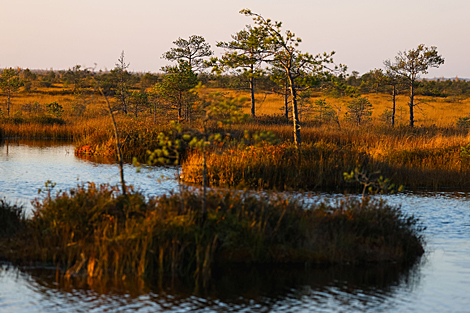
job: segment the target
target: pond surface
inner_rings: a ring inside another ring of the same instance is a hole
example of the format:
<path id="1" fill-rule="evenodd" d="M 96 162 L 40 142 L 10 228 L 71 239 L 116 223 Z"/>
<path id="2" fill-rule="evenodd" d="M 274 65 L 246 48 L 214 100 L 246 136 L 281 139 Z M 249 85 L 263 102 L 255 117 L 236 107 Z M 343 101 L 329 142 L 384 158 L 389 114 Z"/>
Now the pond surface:
<path id="1" fill-rule="evenodd" d="M 32 210 L 31 200 L 42 196 L 37 193 L 39 189 L 45 190 L 45 184 L 48 180 L 56 184 L 53 191 L 68 190 L 80 184 L 94 183 L 99 184 L 107 183 L 111 185 L 118 185 L 120 182 L 119 167 L 109 159 L 89 158 L 81 158 L 74 155 L 74 146 L 70 143 L 58 141 L 24 140 L 7 141 L 0 145 L 0 197 L 5 197 L 14 201 L 18 201 Z M 139 174 L 131 164 L 125 164 L 125 181 L 150 196 L 161 195 L 177 188 L 177 184 L 175 179 L 177 172 L 174 168 L 168 168 L 160 167 L 156 170 L 143 168 Z"/>
<path id="2" fill-rule="evenodd" d="M 450 193 L 421 193 L 384 196 L 390 204 L 401 205 L 404 211 L 419 217 L 426 229 L 425 236 L 427 242 L 426 253 L 420 261 L 409 267 L 400 267 L 394 264 L 359 266 L 339 266 L 319 268 L 231 268 L 215 269 L 211 280 L 204 286 L 195 286 L 183 280 L 164 278 L 145 281 L 135 280 L 96 282 L 81 278 L 65 281 L 54 269 L 34 268 L 18 268 L 5 264 L 0 264 L 0 312 L 44 312 L 55 311 L 78 312 L 159 312 L 410 312 L 470 312 L 470 197 L 465 193 Z M 55 189 L 70 189 L 81 183 L 91 182 L 116 184 L 120 181 L 118 167 L 114 164 L 105 164 L 79 158 L 73 155 L 73 146 L 59 142 L 44 142 L 12 141 L 0 145 L 0 196 L 13 200 L 17 199 L 27 204 L 38 195 L 37 189 L 44 188 L 45 181 L 50 180 L 56 183 Z M 162 194 L 176 189 L 175 170 L 162 168 L 147 169 L 142 173 L 136 173 L 132 166 L 126 165 L 126 181 L 150 196 Z M 318 199 L 336 198 L 340 195 L 317 194 Z M 162 175 L 169 178 L 158 182 Z"/>

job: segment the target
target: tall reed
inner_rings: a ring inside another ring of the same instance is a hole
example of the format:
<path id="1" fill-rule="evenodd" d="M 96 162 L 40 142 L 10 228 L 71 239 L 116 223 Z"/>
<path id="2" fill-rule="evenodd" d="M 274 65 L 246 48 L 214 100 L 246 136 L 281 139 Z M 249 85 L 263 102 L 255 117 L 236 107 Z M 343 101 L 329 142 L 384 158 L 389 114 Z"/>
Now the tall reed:
<path id="1" fill-rule="evenodd" d="M 299 150 L 292 144 L 252 146 L 228 149 L 222 153 L 214 153 L 209 155 L 207 159 L 208 172 L 207 177 L 211 186 L 241 187 L 251 187 L 267 189 L 288 190 L 313 190 L 317 188 L 331 188 L 344 187 L 343 172 L 365 164 L 368 160 L 367 155 L 350 148 L 339 149 L 337 146 L 320 141 L 314 144 L 304 144 Z M 188 183 L 201 184 L 201 157 L 198 151 L 190 153 L 182 166 L 183 180 Z"/>

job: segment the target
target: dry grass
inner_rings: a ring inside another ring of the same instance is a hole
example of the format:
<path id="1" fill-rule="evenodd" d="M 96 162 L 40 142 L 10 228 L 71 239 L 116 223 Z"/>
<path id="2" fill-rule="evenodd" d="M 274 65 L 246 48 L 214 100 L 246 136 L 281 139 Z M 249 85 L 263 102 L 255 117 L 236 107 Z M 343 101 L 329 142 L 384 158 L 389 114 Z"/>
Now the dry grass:
<path id="1" fill-rule="evenodd" d="M 419 104 L 415 109 L 415 126 L 424 126 L 449 127 L 455 124 L 458 118 L 469 115 L 470 113 L 470 98 L 466 99 L 462 99 L 453 97 L 445 98 L 421 96 L 417 96 L 414 101 Z M 283 97 L 272 93 L 258 93 L 255 95 L 257 103 L 257 116 L 266 115 L 283 114 L 284 102 Z M 364 97 L 368 98 L 373 106 L 372 114 L 373 124 L 378 125 L 384 123 L 379 120 L 381 115 L 387 109 L 391 110 L 392 104 L 390 95 L 384 94 L 365 94 Z M 347 103 L 351 98 L 347 97 L 338 98 L 316 92 L 311 99 L 309 103 L 313 103 L 318 99 L 326 99 L 326 102 L 337 110 L 339 108 L 340 121 L 344 122 L 344 115 Z M 398 95 L 396 99 L 396 119 L 397 125 L 408 125 L 409 121 L 409 114 L 408 110 L 409 96 L 405 95 Z M 226 94 L 233 97 L 244 97 L 249 99 L 249 91 L 231 90 L 222 90 Z M 248 104 L 244 110 L 245 113 L 251 113 Z M 209 89 L 210 93 L 220 91 L 219 89 Z"/>
<path id="2" fill-rule="evenodd" d="M 469 172 L 470 166 L 469 159 L 461 155 L 461 148 L 470 144 L 470 136 L 466 129 L 427 127 L 411 129 L 407 127 L 393 128 L 381 126 L 362 128 L 350 126 L 340 129 L 327 125 L 319 127 L 303 127 L 302 132 L 303 142 L 299 156 L 292 144 L 292 125 L 263 125 L 253 123 L 238 127 L 251 132 L 271 131 L 279 138 L 282 144 L 275 146 L 268 145 L 259 147 L 232 147 L 221 154 L 210 154 L 208 158 L 208 175 L 210 184 L 226 186 L 246 186 L 252 188 L 274 188 L 279 190 L 300 189 L 308 190 L 319 189 L 335 189 L 341 191 L 347 187 L 342 177 L 344 172 L 348 172 L 359 166 L 371 173 L 379 170 L 382 175 L 391 179 L 396 183 L 412 188 L 423 188 L 437 189 L 443 187 L 461 188 L 465 189 L 470 188 Z M 184 178 L 187 182 L 201 184 L 201 157 L 197 152 L 189 155 L 183 166 Z"/>
<path id="3" fill-rule="evenodd" d="M 372 121 L 361 127 L 354 126 L 344 120 L 345 103 L 351 98 L 335 98 L 315 93 L 315 98 L 325 98 L 330 105 L 340 109 L 340 128 L 334 124 L 319 124 L 306 120 L 302 121 L 302 137 L 304 154 L 308 156 L 303 162 L 303 172 L 315 177 L 303 181 L 282 184 L 272 181 L 282 181 L 286 176 L 280 174 L 290 175 L 299 171 L 287 152 L 280 153 L 276 164 L 282 164 L 283 169 L 267 159 L 253 159 L 252 164 L 245 160 L 224 161 L 225 165 L 212 174 L 214 184 L 226 185 L 230 176 L 237 177 L 228 185 L 246 184 L 250 186 L 271 186 L 279 189 L 320 187 L 325 186 L 342 186 L 338 183 L 344 171 L 350 171 L 367 160 L 368 170 L 379 170 L 397 182 L 412 187 L 426 187 L 430 188 L 447 187 L 469 188 L 470 184 L 465 177 L 470 166 L 468 160 L 460 155 L 461 148 L 470 144 L 469 131 L 454 126 L 457 119 L 470 113 L 470 99 L 417 97 L 423 111 L 417 110 L 416 128 L 412 129 L 402 125 L 408 125 L 407 97 L 401 94 L 397 99 L 397 127 L 391 128 L 378 118 L 391 104 L 389 94 L 371 94 L 365 95 L 373 105 Z M 37 101 L 41 104 L 56 101 L 64 106 L 63 125 L 42 123 L 23 112 L 20 122 L 15 122 L 15 118 L 3 119 L 0 134 L 5 137 L 52 138 L 66 138 L 75 140 L 79 152 L 84 145 L 87 153 L 105 156 L 115 156 L 115 151 L 110 120 L 104 107 L 104 98 L 95 94 L 82 117 L 73 116 L 74 97 L 69 95 L 48 95 L 40 93 L 18 93 L 14 99 L 16 108 L 22 103 Z M 169 130 L 168 118 L 161 116 L 156 126 L 148 113 L 137 119 L 117 114 L 118 124 L 124 144 L 123 152 L 127 160 L 135 156 L 144 161 L 147 150 L 154 150 L 159 132 Z M 292 126 L 280 118 L 274 118 L 264 114 L 279 114 L 283 106 L 282 98 L 272 94 L 256 94 L 259 101 L 258 117 L 255 121 L 232 128 L 232 132 L 242 134 L 246 130 L 252 132 L 271 131 L 279 138 L 286 152 L 292 140 Z M 238 97 L 249 96 L 247 91 L 207 89 L 203 92 L 221 91 L 229 96 Z M 266 174 L 271 165 L 270 171 L 277 171 L 278 179 Z M 251 169 L 249 180 L 240 180 L 245 177 L 248 165 Z M 255 168 L 267 168 L 261 172 L 251 170 L 256 162 Z M 234 158 L 240 158 L 245 152 L 236 150 L 238 154 Z M 193 177 L 190 181 L 199 182 L 199 178 Z M 213 163 L 220 164 L 215 155 Z M 223 182 L 216 180 L 224 176 Z M 190 158 L 188 162 L 198 163 Z M 329 179 L 322 178 L 327 173 Z M 224 169 L 229 165 L 232 170 Z"/>
<path id="4" fill-rule="evenodd" d="M 4 116 L 0 118 L 0 138 L 13 138 L 17 137 L 26 138 L 42 138 L 75 140 L 78 150 L 83 146 L 90 146 L 93 154 L 104 156 L 115 156 L 115 150 L 113 138 L 112 124 L 104 97 L 100 95 L 88 93 L 85 98 L 77 98 L 72 95 L 52 94 L 48 93 L 64 90 L 61 88 L 37 88 L 36 92 L 27 93 L 21 92 L 16 94 L 12 103 L 10 117 L 5 116 L 7 111 L 3 110 Z M 157 127 L 151 114 L 145 112 L 138 118 L 115 113 L 122 140 L 126 140 L 123 146 L 124 155 L 129 159 L 135 156 L 144 156 L 155 134 L 162 130 L 161 125 L 168 126 L 168 118 L 164 116 L 159 116 Z M 63 107 L 63 113 L 59 116 L 53 116 L 46 111 L 46 104 L 56 101 Z M 74 107 L 77 103 L 87 108 L 79 115 Z M 34 110 L 27 110 L 24 106 L 28 104 L 33 104 Z"/>
<path id="5" fill-rule="evenodd" d="M 448 127 L 453 125 L 459 118 L 470 114 L 470 99 L 466 99 L 454 97 L 443 98 L 435 97 L 417 96 L 415 101 L 419 104 L 415 109 L 416 126 L 425 126 Z M 64 107 L 64 117 L 74 118 L 73 108 L 74 102 L 80 102 L 80 99 L 76 99 L 73 95 L 53 94 L 52 96 L 51 92 L 70 91 L 59 84 L 55 84 L 55 88 L 37 88 L 36 92 L 27 93 L 23 92 L 16 93 L 12 99 L 11 115 L 14 115 L 24 104 L 37 102 L 42 105 L 56 101 Z M 257 115 L 267 115 L 282 114 L 284 105 L 283 99 L 281 96 L 268 92 L 260 92 L 255 95 L 257 103 Z M 373 106 L 373 112 L 372 117 L 375 124 L 380 124 L 379 117 L 386 109 L 391 109 L 391 96 L 386 94 L 367 94 L 363 96 L 369 99 Z M 106 105 L 102 96 L 97 94 L 94 95 L 88 94 L 86 100 L 87 108 L 83 115 L 91 119 L 93 116 L 106 114 Z M 338 98 L 315 92 L 310 101 L 312 103 L 317 99 L 326 99 L 326 102 L 335 108 L 339 108 L 340 121 L 343 121 L 347 101 L 351 100 L 348 97 Z M 396 116 L 397 124 L 408 125 L 408 106 L 409 98 L 405 95 L 397 95 Z M 232 97 L 244 97 L 249 99 L 249 91 L 245 91 L 226 89 L 206 88 L 205 92 L 221 92 Z M 244 113 L 249 113 L 249 107 L 248 102 Z M 5 112 L 3 100 L 1 109 Z"/>
<path id="6" fill-rule="evenodd" d="M 84 95 L 87 97 L 77 98 L 73 95 L 65 94 L 48 94 L 49 89 L 43 89 L 43 93 L 33 92 L 28 93 L 22 92 L 16 93 L 12 98 L 10 106 L 10 116 L 22 116 L 27 117 L 32 116 L 45 112 L 45 104 L 56 102 L 63 107 L 64 112 L 62 117 L 70 121 L 78 117 L 73 108 L 75 104 L 81 104 L 86 106 L 86 110 L 81 115 L 92 119 L 95 115 L 103 115 L 107 113 L 105 99 L 100 95 L 96 94 L 94 95 L 90 93 Z M 24 106 L 30 104 L 34 104 L 38 103 L 39 105 L 43 112 L 29 112 L 25 108 Z M 6 107 L 2 100 L 2 104 L 0 107 L 6 116 Z"/>

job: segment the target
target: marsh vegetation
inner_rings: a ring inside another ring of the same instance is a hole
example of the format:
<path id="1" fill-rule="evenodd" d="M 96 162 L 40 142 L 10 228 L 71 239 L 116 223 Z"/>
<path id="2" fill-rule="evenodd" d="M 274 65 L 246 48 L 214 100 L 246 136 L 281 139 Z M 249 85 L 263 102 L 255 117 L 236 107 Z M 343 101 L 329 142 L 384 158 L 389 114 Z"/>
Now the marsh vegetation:
<path id="1" fill-rule="evenodd" d="M 385 61 L 386 71 L 375 70 L 360 76 L 356 72 L 346 76 L 346 67 L 333 61 L 334 52 L 313 55 L 299 50 L 300 39 L 277 23 L 249 10 L 241 10 L 242 14 L 253 18 L 253 25 L 232 36 L 233 41 L 216 43 L 228 51 L 220 58 L 214 58 L 209 45 L 201 35 L 175 40 L 175 47 L 162 56 L 173 64 L 162 68 L 162 74 L 128 72 L 129 63 L 122 52 L 114 69 L 108 72 L 97 72 L 77 65 L 66 71 L 38 71 L 6 69 L 2 75 L 3 95 L 8 100 L 0 115 L 0 138 L 45 138 L 74 140 L 76 154 L 123 158 L 136 164 L 176 164 L 182 166 L 181 181 L 196 187 L 153 199 L 147 199 L 137 191 L 126 192 L 124 175 L 121 175 L 122 193 L 111 186 L 88 185 L 56 194 L 50 193 L 46 199 L 35 202 L 34 218 L 25 220 L 10 203 L 2 202 L 2 209 L 16 227 L 6 228 L 4 258 L 27 262 L 41 261 L 66 268 L 69 276 L 83 271 L 92 278 L 110 274 L 119 277 L 132 273 L 142 276 L 152 273 L 192 274 L 205 277 L 214 263 L 354 263 L 386 261 L 407 262 L 423 254 L 421 231 L 416 219 L 385 203 L 366 197 L 365 191 L 380 192 L 396 191 L 388 179 L 411 189 L 469 188 L 470 167 L 469 105 L 470 83 L 460 80 L 418 80 L 420 74 L 445 62 L 434 47 L 423 46 L 399 53 L 394 62 Z M 334 205 L 321 204 L 308 206 L 298 199 L 254 192 L 261 191 L 364 191 L 362 200 L 348 198 Z M 206 192 L 206 186 L 232 189 Z M 361 173 L 353 179 L 345 180 L 349 173 Z"/>

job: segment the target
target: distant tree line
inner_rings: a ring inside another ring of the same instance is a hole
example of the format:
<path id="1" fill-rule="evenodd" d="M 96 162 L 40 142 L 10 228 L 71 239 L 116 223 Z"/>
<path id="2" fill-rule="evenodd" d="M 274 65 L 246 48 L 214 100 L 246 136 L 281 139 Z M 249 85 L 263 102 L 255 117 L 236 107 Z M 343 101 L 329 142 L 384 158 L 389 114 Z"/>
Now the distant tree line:
<path id="1" fill-rule="evenodd" d="M 117 81 L 115 70 L 93 72 L 89 69 L 82 69 L 78 75 L 76 67 L 82 67 L 77 65 L 67 70 L 43 70 L 15 69 L 23 82 L 20 91 L 53 94 L 73 94 L 73 90 L 69 90 L 68 86 L 74 89 L 78 78 L 82 79 L 78 82 L 84 88 L 89 88 L 93 86 L 92 81 L 86 78 L 95 77 L 100 77 L 111 94 L 116 91 Z M 456 78 L 422 78 L 416 81 L 416 94 L 425 96 L 442 97 L 459 96 L 470 97 L 470 79 L 454 77 Z M 377 78 L 373 76 L 375 69 L 361 75 L 354 71 L 347 78 L 336 78 L 337 81 L 349 86 L 356 88 L 359 93 L 364 95 L 374 93 L 389 93 L 390 86 L 377 83 Z M 198 73 L 198 79 L 206 86 L 212 88 L 226 88 L 242 90 L 248 89 L 242 76 L 232 73 L 216 74 L 207 72 Z M 151 87 L 162 77 L 163 73 L 140 73 L 128 72 L 130 87 L 134 90 Z M 266 72 L 258 76 L 255 91 L 260 92 L 274 92 L 279 86 L 275 83 L 276 77 L 275 73 Z M 323 86 L 314 88 L 335 94 L 333 83 L 329 82 Z M 68 90 L 61 90 L 63 85 Z M 0 69 L 1 73 L 5 69 Z"/>

